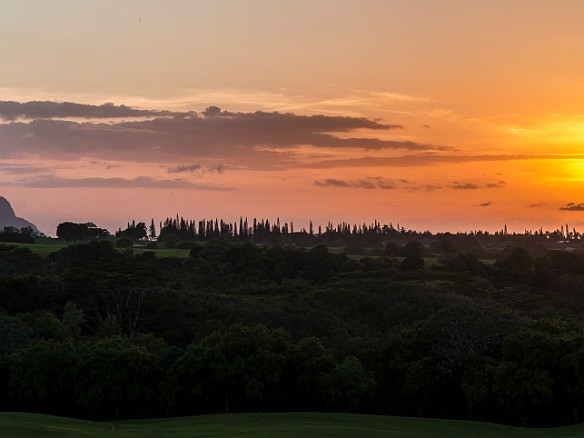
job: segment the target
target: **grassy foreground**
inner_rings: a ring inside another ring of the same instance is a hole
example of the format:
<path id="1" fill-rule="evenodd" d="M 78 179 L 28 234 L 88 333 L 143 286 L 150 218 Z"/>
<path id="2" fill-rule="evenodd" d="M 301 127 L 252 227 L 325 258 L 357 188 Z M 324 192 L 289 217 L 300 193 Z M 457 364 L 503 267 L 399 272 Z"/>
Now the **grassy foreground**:
<path id="1" fill-rule="evenodd" d="M 343 414 L 303 413 L 207 415 L 203 416 L 149 420 L 112 422 L 91 422 L 37 414 L 0 412 L 0 435 L 4 437 L 19 438 L 40 437 L 141 437 L 275 437 L 413 437 L 495 437 L 499 438 L 514 437 L 584 437 L 584 425 L 545 429 L 525 429 L 486 423 L 412 418 Z"/>

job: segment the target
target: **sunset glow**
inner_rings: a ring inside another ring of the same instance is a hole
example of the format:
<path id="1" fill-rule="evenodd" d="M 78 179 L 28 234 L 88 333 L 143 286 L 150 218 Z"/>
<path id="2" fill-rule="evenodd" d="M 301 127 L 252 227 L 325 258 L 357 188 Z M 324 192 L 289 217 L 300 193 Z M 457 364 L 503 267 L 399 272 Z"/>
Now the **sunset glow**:
<path id="1" fill-rule="evenodd" d="M 157 221 L 178 214 L 191 218 L 278 217 L 302 226 L 333 221 L 398 223 L 406 228 L 436 231 L 495 230 L 556 229 L 563 225 L 584 229 L 584 166 L 584 2 L 577 0 L 501 0 L 269 1 L 56 1 L 48 2 L 4 1 L 0 22 L 0 190 L 17 212 L 51 236 L 60 221 L 92 221 L 112 231 L 132 220 Z"/>

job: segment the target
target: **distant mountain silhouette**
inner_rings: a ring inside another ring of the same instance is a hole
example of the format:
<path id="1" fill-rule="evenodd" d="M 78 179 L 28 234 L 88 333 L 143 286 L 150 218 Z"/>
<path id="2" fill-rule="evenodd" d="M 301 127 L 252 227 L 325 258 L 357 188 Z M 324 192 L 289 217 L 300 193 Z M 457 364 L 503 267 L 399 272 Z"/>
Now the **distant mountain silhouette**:
<path id="1" fill-rule="evenodd" d="M 22 218 L 17 217 L 11 205 L 4 197 L 0 196 L 0 232 L 4 227 L 11 226 L 19 229 L 27 227 L 31 227 L 38 232 L 38 228 L 32 223 Z"/>

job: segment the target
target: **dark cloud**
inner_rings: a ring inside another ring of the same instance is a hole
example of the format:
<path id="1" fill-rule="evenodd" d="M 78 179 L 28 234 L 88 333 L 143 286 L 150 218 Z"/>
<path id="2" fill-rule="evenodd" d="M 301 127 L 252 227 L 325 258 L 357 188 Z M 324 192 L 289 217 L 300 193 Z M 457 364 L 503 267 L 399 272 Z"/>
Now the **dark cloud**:
<path id="1" fill-rule="evenodd" d="M 542 202 L 540 203 L 533 203 L 528 205 L 528 207 L 533 208 L 539 208 L 547 206 L 550 203 L 546 202 Z"/>
<path id="2" fill-rule="evenodd" d="M 317 186 L 322 187 L 334 186 L 335 187 L 351 187 L 351 185 L 349 182 L 335 179 L 326 179 L 324 180 L 317 180 L 313 183 Z"/>
<path id="3" fill-rule="evenodd" d="M 201 165 L 199 164 L 192 164 L 190 165 L 181 165 L 174 167 L 172 167 L 168 168 L 168 173 L 178 173 L 189 172 L 193 172 L 197 171 L 201 169 Z"/>
<path id="4" fill-rule="evenodd" d="M 382 140 L 377 138 L 338 137 L 335 133 L 347 133 L 357 129 L 375 130 L 384 131 L 402 128 L 402 126 L 383 124 L 374 120 L 363 118 L 318 115 L 308 116 L 274 112 L 236 113 L 218 110 L 210 112 L 208 108 L 201 116 L 195 115 L 122 123 L 122 127 L 155 133 L 173 141 L 172 149 L 176 152 L 195 149 L 204 152 L 215 151 L 227 148 L 241 147 L 247 149 L 260 147 L 287 148 L 302 145 L 331 148 L 356 148 L 372 150 L 398 149 L 409 150 L 442 150 L 447 148 L 436 146 L 429 146 L 407 141 Z"/>
<path id="5" fill-rule="evenodd" d="M 179 179 L 173 180 L 163 180 L 142 176 L 131 179 L 127 179 L 119 177 L 109 178 L 91 177 L 93 178 L 62 178 L 50 175 L 46 175 L 32 179 L 24 179 L 16 181 L 4 182 L 0 181 L 0 186 L 16 186 L 38 188 L 140 188 L 165 189 L 215 190 L 223 191 L 228 190 L 234 190 L 233 188 L 191 183 L 187 181 Z"/>
<path id="6" fill-rule="evenodd" d="M 452 189 L 463 190 L 476 190 L 482 188 L 499 188 L 504 187 L 506 183 L 504 181 L 500 181 L 496 183 L 488 183 L 483 186 L 473 183 L 463 183 L 455 181 L 451 187 Z"/>
<path id="7" fill-rule="evenodd" d="M 584 203 L 582 203 L 576 204 L 571 202 L 562 207 L 558 208 L 561 210 L 572 211 L 584 211 Z"/>
<path id="8" fill-rule="evenodd" d="M 505 186 L 506 184 L 506 182 L 501 180 L 496 183 L 490 183 L 486 184 L 486 187 L 489 188 L 500 188 Z"/>
<path id="9" fill-rule="evenodd" d="M 380 177 L 367 177 L 362 179 L 352 180 L 343 180 L 331 178 L 332 179 L 316 180 L 315 179 L 314 184 L 319 187 L 331 187 L 350 188 L 373 189 L 391 190 L 394 189 L 403 189 L 411 191 L 432 191 L 442 189 L 440 185 L 429 184 L 421 185 L 412 185 L 411 181 L 403 179 L 395 180 L 390 180 Z"/>
<path id="10" fill-rule="evenodd" d="M 232 158 L 246 161 L 249 166 L 278 165 L 285 167 L 295 166 L 299 163 L 294 160 L 294 149 L 299 146 L 306 145 L 318 148 L 353 148 L 371 150 L 442 151 L 452 149 L 439 146 L 425 145 L 407 141 L 398 141 L 346 136 L 354 130 L 388 131 L 401 128 L 401 125 L 384 124 L 376 120 L 364 118 L 320 115 L 306 116 L 277 112 L 233 113 L 210 107 L 203 114 L 189 113 L 168 113 L 168 116 L 136 121 L 124 121 L 113 123 L 84 122 L 38 118 L 28 122 L 14 121 L 0 125 L 0 157 L 35 157 L 68 159 L 83 157 L 109 160 L 156 161 L 162 162 L 177 161 L 177 157 L 190 158 Z M 111 105 L 95 107 L 80 105 L 75 115 L 82 116 L 84 108 L 88 117 L 95 117 L 98 109 L 112 117 L 113 115 L 138 111 L 127 107 Z M 5 117 L 16 113 L 5 111 Z"/>
<path id="11" fill-rule="evenodd" d="M 173 167 L 169 167 L 167 170 L 168 173 L 180 173 L 189 172 L 191 173 L 199 171 L 210 173 L 222 173 L 224 170 L 224 164 L 213 165 L 191 164 L 189 165 L 180 165 Z"/>
<path id="12" fill-rule="evenodd" d="M 167 111 L 142 110 L 122 105 L 115 105 L 112 103 L 108 103 L 101 105 L 91 105 L 68 102 L 34 101 L 22 103 L 11 101 L 0 101 L 0 118 L 5 120 L 12 121 L 20 118 L 29 119 L 75 118 L 86 118 L 86 119 L 138 117 L 168 116 L 174 113 Z"/>
<path id="13" fill-rule="evenodd" d="M 452 189 L 463 190 L 475 190 L 480 188 L 480 186 L 476 184 L 470 183 L 456 183 L 455 181 L 454 185 L 451 186 Z"/>
<path id="14" fill-rule="evenodd" d="M 315 180 L 314 185 L 321 187 L 334 187 L 349 188 L 372 189 L 380 189 L 387 190 L 397 188 L 392 182 L 380 177 L 368 177 L 361 179 L 348 181 L 335 179 Z"/>
<path id="15" fill-rule="evenodd" d="M 442 189 L 443 188 L 439 185 L 429 184 L 426 185 L 412 186 L 407 187 L 408 190 L 413 191 L 433 191 Z"/>
<path id="16" fill-rule="evenodd" d="M 494 204 L 490 201 L 486 202 L 479 204 L 480 207 L 488 207 L 493 205 Z"/>

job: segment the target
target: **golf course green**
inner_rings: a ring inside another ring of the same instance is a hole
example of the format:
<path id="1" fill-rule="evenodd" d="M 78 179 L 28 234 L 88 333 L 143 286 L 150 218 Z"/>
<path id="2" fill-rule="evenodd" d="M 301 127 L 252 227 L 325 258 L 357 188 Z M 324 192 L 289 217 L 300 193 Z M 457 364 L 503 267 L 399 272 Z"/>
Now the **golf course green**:
<path id="1" fill-rule="evenodd" d="M 487 437 L 500 438 L 523 437 L 527 438 L 544 437 L 584 437 L 584 425 L 545 429 L 529 428 L 519 428 L 489 423 L 349 414 L 319 413 L 245 414 L 214 415 L 148 420 L 140 420 L 113 422 L 93 422 L 38 414 L 1 412 L 0 417 L 0 436 L 14 438 L 58 437 L 62 438 L 85 437 L 170 437 L 174 438 L 189 437 L 387 437 L 405 438 L 412 437 L 471 437 L 476 438 Z"/>

